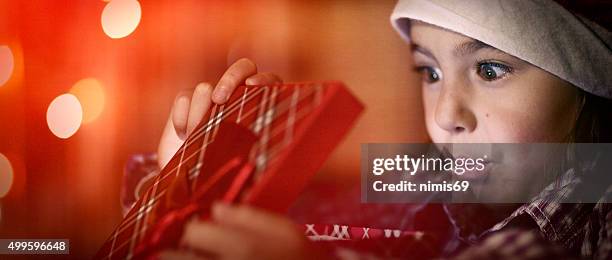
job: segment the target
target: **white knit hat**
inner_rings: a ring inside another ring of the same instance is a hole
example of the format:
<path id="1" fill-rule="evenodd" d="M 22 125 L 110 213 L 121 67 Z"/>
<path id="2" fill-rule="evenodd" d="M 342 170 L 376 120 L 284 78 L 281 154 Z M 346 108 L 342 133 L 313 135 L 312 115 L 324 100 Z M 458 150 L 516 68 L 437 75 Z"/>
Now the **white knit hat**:
<path id="1" fill-rule="evenodd" d="M 612 99 L 612 34 L 601 26 L 573 14 L 552 0 L 440 0 L 399 0 L 391 16 L 391 23 L 404 39 L 409 41 L 410 20 L 417 20 L 453 31 L 480 41 L 532 64 L 557 76 L 590 93 Z"/>

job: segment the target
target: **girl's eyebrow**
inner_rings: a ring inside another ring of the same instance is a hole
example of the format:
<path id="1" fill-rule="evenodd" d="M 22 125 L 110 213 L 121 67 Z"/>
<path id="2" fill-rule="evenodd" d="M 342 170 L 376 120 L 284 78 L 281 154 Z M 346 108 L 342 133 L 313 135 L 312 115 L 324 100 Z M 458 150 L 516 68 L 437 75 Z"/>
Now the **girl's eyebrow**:
<path id="1" fill-rule="evenodd" d="M 501 51 L 496 48 L 493 47 L 480 41 L 472 39 L 461 43 L 457 45 L 456 46 L 453 52 L 454 56 L 459 57 L 468 55 L 482 49 L 489 49 L 501 52 Z"/>
<path id="2" fill-rule="evenodd" d="M 422 46 L 415 43 L 411 43 L 410 46 L 412 51 L 414 52 L 418 52 L 436 61 L 437 63 L 437 60 L 433 54 L 426 48 Z"/>
<path id="3" fill-rule="evenodd" d="M 498 52 L 502 54 L 506 54 L 506 53 L 494 47 L 482 42 L 477 40 L 471 39 L 456 45 L 453 51 L 453 56 L 460 57 L 472 54 L 482 49 L 486 49 Z M 412 42 L 410 45 L 412 52 L 418 52 L 436 61 L 437 63 L 437 60 L 430 50 L 416 43 Z"/>

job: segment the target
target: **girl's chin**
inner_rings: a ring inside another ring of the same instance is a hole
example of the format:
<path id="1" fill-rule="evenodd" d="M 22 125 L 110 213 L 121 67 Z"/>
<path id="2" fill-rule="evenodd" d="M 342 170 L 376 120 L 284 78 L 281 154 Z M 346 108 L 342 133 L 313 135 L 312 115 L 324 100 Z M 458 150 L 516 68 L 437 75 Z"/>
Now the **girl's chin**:
<path id="1" fill-rule="evenodd" d="M 468 181 L 472 184 L 486 184 L 486 182 L 489 178 L 493 168 L 495 167 L 495 163 L 493 162 L 486 162 L 483 169 L 479 171 L 479 170 L 474 169 L 470 170 L 466 170 L 463 174 L 459 175 L 455 175 L 455 176 L 458 180 L 465 181 L 463 180 Z"/>

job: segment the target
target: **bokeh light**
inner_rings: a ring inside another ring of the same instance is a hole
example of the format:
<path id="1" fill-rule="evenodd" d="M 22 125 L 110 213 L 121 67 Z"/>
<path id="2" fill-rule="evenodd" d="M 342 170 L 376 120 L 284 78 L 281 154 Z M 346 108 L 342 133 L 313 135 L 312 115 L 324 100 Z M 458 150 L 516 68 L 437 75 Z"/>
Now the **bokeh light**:
<path id="1" fill-rule="evenodd" d="M 13 169 L 10 162 L 7 157 L 0 153 L 0 198 L 4 197 L 9 192 L 11 187 L 13 183 Z"/>
<path id="2" fill-rule="evenodd" d="M 10 78 L 13 72 L 14 68 L 14 58 L 13 54 L 11 50 L 8 46 L 4 45 L 0 45 L 0 86 L 4 85 Z"/>
<path id="3" fill-rule="evenodd" d="M 64 139 L 68 138 L 77 132 L 82 122 L 83 114 L 81 104 L 75 96 L 71 94 L 64 94 L 55 98 L 50 104 L 48 108 L 46 117 L 48 126 L 52 133 L 58 137 Z"/>
<path id="4" fill-rule="evenodd" d="M 97 79 L 93 78 L 86 78 L 79 81 L 71 88 L 70 93 L 77 97 L 82 107 L 83 115 L 83 124 L 89 123 L 95 120 L 102 112 L 104 108 L 105 102 L 105 95 L 103 87 L 101 83 Z"/>
<path id="5" fill-rule="evenodd" d="M 114 39 L 126 37 L 136 29 L 141 19 L 141 8 L 140 3 L 136 0 L 113 0 L 107 3 L 102 13 L 101 22 L 103 30 L 107 36 Z"/>

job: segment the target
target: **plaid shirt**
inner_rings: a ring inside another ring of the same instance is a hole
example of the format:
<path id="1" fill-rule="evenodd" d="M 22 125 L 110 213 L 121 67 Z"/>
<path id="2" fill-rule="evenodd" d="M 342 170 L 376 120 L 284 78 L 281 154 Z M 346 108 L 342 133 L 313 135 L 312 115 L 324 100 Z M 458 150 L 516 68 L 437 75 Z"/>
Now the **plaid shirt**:
<path id="1" fill-rule="evenodd" d="M 581 184 L 580 179 L 574 176 L 574 171 L 570 170 L 553 183 L 548 186 L 528 203 L 521 206 L 505 219 L 480 234 L 464 234 L 446 205 L 442 206 L 450 224 L 451 235 L 430 235 L 425 232 L 415 230 L 413 225 L 403 225 L 404 228 L 380 228 L 340 224 L 304 224 L 304 233 L 313 241 L 327 241 L 337 258 L 346 259 L 374 259 L 394 257 L 420 256 L 429 258 L 437 256 L 453 256 L 458 259 L 525 259 L 574 258 L 607 259 L 612 258 L 612 206 L 608 202 L 612 195 L 612 187 L 608 187 L 599 203 L 563 203 Z M 143 183 L 159 172 L 155 154 L 142 154 L 131 157 L 126 165 L 121 197 L 121 202 L 126 213 L 142 192 Z M 375 205 L 372 207 L 385 211 L 380 216 L 392 216 L 398 219 L 414 219 L 415 211 L 423 207 L 410 206 L 410 210 L 382 205 Z M 336 214 L 340 211 L 349 218 L 359 215 L 329 205 L 343 203 L 325 198 L 316 203 L 317 208 L 324 209 L 319 215 Z M 349 200 L 359 201 L 358 193 Z M 389 248 L 400 243 L 405 246 Z M 527 228 L 524 222 L 528 222 L 533 225 Z M 476 217 L 481 212 L 474 212 Z M 303 224 L 309 222 L 302 219 Z M 341 220 L 346 223 L 350 221 Z M 334 212 L 329 211 L 334 208 Z"/>
<path id="2" fill-rule="evenodd" d="M 549 185 L 529 203 L 522 205 L 506 218 L 478 236 L 461 237 L 461 239 L 471 245 L 478 245 L 487 244 L 487 240 L 502 240 L 506 242 L 494 245 L 501 247 L 508 247 L 517 241 L 516 237 L 521 237 L 511 227 L 518 226 L 524 226 L 525 219 L 538 228 L 538 236 L 544 239 L 533 242 L 535 243 L 529 247 L 542 247 L 541 249 L 553 255 L 557 254 L 560 246 L 566 253 L 570 253 L 577 257 L 595 259 L 609 259 L 612 255 L 612 205 L 608 203 L 612 197 L 612 186 L 608 186 L 598 203 L 564 203 L 583 183 L 580 178 L 576 178 L 574 170 L 569 170 L 557 180 Z M 524 249 L 518 253 L 522 254 L 529 250 Z M 501 232 L 503 237 L 493 235 Z M 504 230 L 512 230 L 505 234 Z M 523 222 L 517 225 L 513 224 Z"/>

